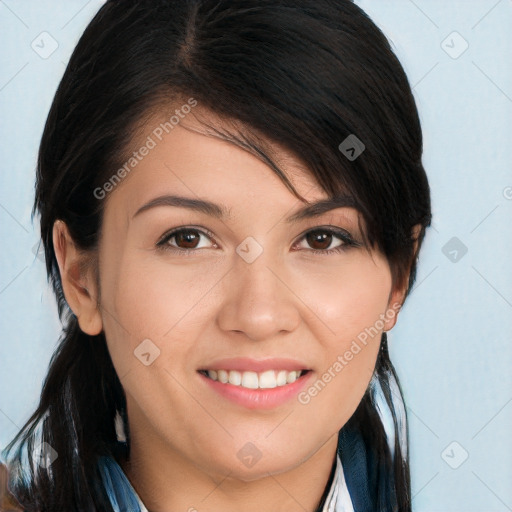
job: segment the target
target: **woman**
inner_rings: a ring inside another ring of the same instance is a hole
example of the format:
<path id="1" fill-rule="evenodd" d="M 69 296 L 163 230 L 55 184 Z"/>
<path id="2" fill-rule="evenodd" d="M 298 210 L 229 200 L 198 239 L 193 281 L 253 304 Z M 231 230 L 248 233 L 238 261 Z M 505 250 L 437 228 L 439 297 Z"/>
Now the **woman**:
<path id="1" fill-rule="evenodd" d="M 56 295 L 63 326 L 62 340 L 51 361 L 38 408 L 7 449 L 12 492 L 24 510 L 353 511 L 410 511 L 411 505 L 405 410 L 398 382 L 389 358 L 386 337 L 414 283 L 418 253 L 431 219 L 429 185 L 421 162 L 422 138 L 418 114 L 408 81 L 386 38 L 361 9 L 348 0 L 150 1 L 107 1 L 87 27 L 72 56 L 51 107 L 40 146 L 34 212 L 39 212 L 48 273 Z"/>

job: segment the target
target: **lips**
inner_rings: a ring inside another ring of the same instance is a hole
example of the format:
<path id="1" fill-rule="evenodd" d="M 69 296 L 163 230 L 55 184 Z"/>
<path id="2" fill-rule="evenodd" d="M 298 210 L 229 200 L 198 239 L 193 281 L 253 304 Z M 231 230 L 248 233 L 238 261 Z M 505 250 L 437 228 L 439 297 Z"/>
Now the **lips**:
<path id="1" fill-rule="evenodd" d="M 287 360 L 274 360 L 258 361 L 245 359 L 216 362 L 214 367 L 197 370 L 197 374 L 210 391 L 225 400 L 247 409 L 273 409 L 284 405 L 293 401 L 296 397 L 314 378 L 313 370 L 305 369 L 303 363 Z M 286 369 L 282 366 L 286 366 L 292 369 Z M 244 369 L 248 367 L 253 369 Z"/>

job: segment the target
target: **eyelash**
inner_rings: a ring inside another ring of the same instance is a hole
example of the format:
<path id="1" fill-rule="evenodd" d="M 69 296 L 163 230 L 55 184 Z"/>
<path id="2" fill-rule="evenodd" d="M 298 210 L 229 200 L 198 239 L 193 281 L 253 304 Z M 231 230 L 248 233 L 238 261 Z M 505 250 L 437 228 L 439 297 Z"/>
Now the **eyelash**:
<path id="1" fill-rule="evenodd" d="M 362 245 L 352 238 L 345 230 L 323 227 L 317 227 L 309 230 L 301 236 L 298 242 L 302 241 L 307 235 L 313 232 L 327 233 L 340 239 L 343 244 L 331 249 L 319 250 L 321 249 L 307 249 L 307 251 L 316 254 L 325 255 L 337 253 L 341 253 L 351 247 L 358 247 Z M 189 257 L 200 249 L 194 248 L 190 249 L 186 249 L 174 247 L 168 244 L 169 240 L 183 232 L 197 232 L 214 240 L 214 235 L 209 230 L 196 228 L 191 226 L 175 229 L 165 234 L 156 244 L 158 250 L 167 251 L 181 254 Z"/>

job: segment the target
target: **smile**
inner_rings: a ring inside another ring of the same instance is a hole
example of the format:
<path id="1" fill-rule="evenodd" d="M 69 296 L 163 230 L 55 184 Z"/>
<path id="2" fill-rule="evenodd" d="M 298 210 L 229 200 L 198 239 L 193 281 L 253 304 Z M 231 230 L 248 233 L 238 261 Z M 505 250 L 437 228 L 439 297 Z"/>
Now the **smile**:
<path id="1" fill-rule="evenodd" d="M 203 370 L 199 371 L 210 379 L 225 384 L 229 384 L 249 389 L 271 389 L 288 385 L 293 383 L 309 370 L 295 370 L 291 371 L 283 370 L 268 370 L 261 372 L 248 371 L 226 370 Z"/>

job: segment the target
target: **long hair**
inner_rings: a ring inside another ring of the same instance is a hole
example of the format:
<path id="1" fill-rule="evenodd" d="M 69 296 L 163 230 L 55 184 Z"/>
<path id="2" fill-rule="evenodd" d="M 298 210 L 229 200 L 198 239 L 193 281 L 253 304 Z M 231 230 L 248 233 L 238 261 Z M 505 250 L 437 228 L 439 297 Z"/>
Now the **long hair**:
<path id="1" fill-rule="evenodd" d="M 100 455 L 129 455 L 129 441 L 120 444 L 116 436 L 116 419 L 120 413 L 127 429 L 125 394 L 108 353 L 104 333 L 91 337 L 80 330 L 77 319 L 66 303 L 52 240 L 53 222 L 64 220 L 77 247 L 91 252 L 97 249 L 104 205 L 94 194 L 125 161 L 133 135 L 145 120 L 182 99 L 191 97 L 226 119 L 236 120 L 237 129 L 212 134 L 232 141 L 266 162 L 296 196 L 301 198 L 273 158 L 269 142 L 278 143 L 301 159 L 330 198 L 348 192 L 366 221 L 368 242 L 384 253 L 390 265 L 394 286 L 407 286 L 406 297 L 415 281 L 417 257 L 410 228 L 419 223 L 418 248 L 431 221 L 430 189 L 422 163 L 422 135 L 418 113 L 407 77 L 383 32 L 350 0 L 246 0 L 242 3 L 226 0 L 108 0 L 90 22 L 75 48 L 56 93 L 45 126 L 39 149 L 35 200 L 32 215 L 39 213 L 48 277 L 56 295 L 63 331 L 45 379 L 38 407 L 4 452 L 10 457 L 11 491 L 27 511 L 112 511 L 95 463 Z M 398 381 L 390 361 L 384 333 L 373 380 L 354 415 L 340 433 L 340 440 L 348 431 L 358 435 L 367 455 L 367 484 L 376 510 L 411 511 L 405 410 Z M 52 447 L 58 456 L 46 470 L 33 461 L 33 451 L 43 442 Z M 364 143 L 364 153 L 351 160 L 338 147 L 351 135 Z M 382 417 L 385 406 L 393 419 L 393 431 L 387 431 Z"/>

